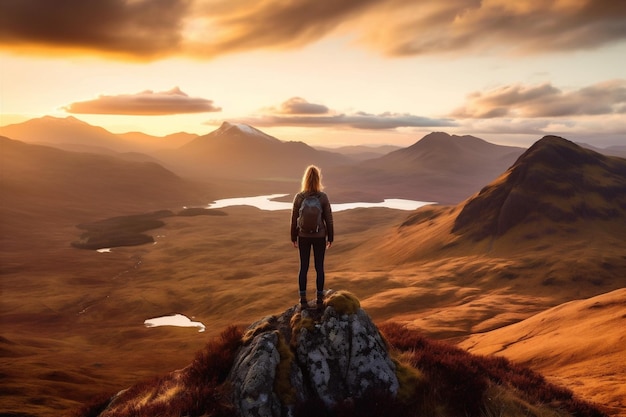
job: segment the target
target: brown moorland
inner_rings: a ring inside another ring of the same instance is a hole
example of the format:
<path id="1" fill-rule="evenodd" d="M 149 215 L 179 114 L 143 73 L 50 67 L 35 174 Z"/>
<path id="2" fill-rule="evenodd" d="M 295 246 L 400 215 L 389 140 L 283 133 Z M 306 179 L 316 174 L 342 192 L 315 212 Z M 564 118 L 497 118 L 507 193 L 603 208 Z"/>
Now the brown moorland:
<path id="1" fill-rule="evenodd" d="M 283 310 L 296 302 L 297 255 L 288 243 L 287 212 L 267 212 L 244 206 L 224 209 L 226 216 L 173 216 L 165 218 L 163 226 L 150 232 L 157 244 L 120 247 L 107 254 L 77 249 L 69 245 L 83 233 L 75 225 L 107 219 L 122 214 L 146 213 L 156 209 L 169 209 L 176 213 L 181 208 L 166 190 L 149 198 L 131 191 L 120 194 L 114 181 L 90 194 L 88 188 L 71 188 L 61 201 L 53 194 L 30 195 L 18 206 L 2 203 L 2 301 L 0 315 L 3 330 L 1 372 L 3 376 L 2 413 L 47 416 L 75 408 L 93 396 L 113 392 L 147 378 L 184 367 L 206 342 L 229 325 L 246 325 L 264 315 Z M 459 224 L 457 220 L 470 201 L 455 207 L 427 206 L 408 216 L 406 212 L 386 209 L 358 209 L 336 213 L 337 241 L 327 256 L 328 287 L 353 291 L 362 301 L 363 306 L 377 322 L 398 321 L 433 338 L 456 341 L 476 333 L 504 327 L 571 300 L 588 298 L 623 287 L 626 268 L 623 237 L 626 232 L 619 192 L 612 202 L 602 192 L 575 189 L 574 195 L 555 200 L 553 195 L 543 196 L 566 213 L 580 204 L 565 204 L 585 193 L 590 208 L 615 207 L 618 215 L 580 216 L 563 220 L 538 215 L 524 218 L 501 234 L 491 234 L 479 240 L 471 231 L 490 229 L 492 221 Z M 205 333 L 185 328 L 144 328 L 145 319 L 179 312 L 208 326 Z M 588 182 L 612 185 L 625 175 L 605 176 L 606 172 L 592 165 Z M 568 387 L 583 398 L 593 395 L 585 387 L 603 388 L 591 375 L 587 383 Z M 214 198 L 237 192 L 222 184 L 219 191 L 203 190 Z M 154 177 L 140 176 L 142 191 L 149 190 Z M 481 193 L 508 182 L 506 173 Z M 561 384 L 570 384 L 555 372 L 553 379 Z M 620 167 L 623 160 L 613 158 L 607 161 Z M 574 365 L 579 358 L 560 357 Z M 69 203 L 88 204 L 88 211 Z M 616 408 L 615 416 L 623 412 L 623 405 Z"/>
<path id="2" fill-rule="evenodd" d="M 443 416 L 483 416 L 488 415 L 542 417 L 600 417 L 605 416 L 597 407 L 572 395 L 571 391 L 547 382 L 540 374 L 496 356 L 478 356 L 446 343 L 436 342 L 396 324 L 387 324 L 380 329 L 395 369 L 399 387 L 397 395 L 392 396 L 385 390 L 373 389 L 331 405 L 314 398 L 298 400 L 290 391 L 289 372 L 293 365 L 296 339 L 278 349 L 280 358 L 271 392 L 275 397 L 269 402 L 296 417 L 316 416 L 375 417 L 383 415 L 391 417 L 406 417 L 426 415 Z M 229 399 L 233 393 L 228 378 L 240 347 L 247 346 L 270 332 L 298 332 L 300 312 L 297 307 L 286 310 L 281 317 L 272 316 L 251 325 L 244 333 L 235 326 L 228 327 L 219 337 L 209 342 L 187 367 L 134 385 L 110 398 L 99 398 L 75 411 L 76 417 L 123 417 L 200 415 L 210 417 L 237 415 L 236 407 Z M 335 314 L 336 321 L 346 320 L 359 309 L 359 301 L 352 295 L 341 291 L 326 295 L 324 305 L 337 313 L 318 310 L 306 319 L 312 322 Z M 248 415 L 267 415 L 251 407 L 240 410 Z M 254 394 L 250 393 L 250 401 L 254 402 Z M 340 391 L 343 384 L 336 380 Z"/>
<path id="3" fill-rule="evenodd" d="M 626 287 L 587 299 L 568 302 L 533 316 L 521 322 L 486 333 L 474 334 L 458 345 L 473 353 L 484 355 L 496 355 L 505 357 L 517 363 L 526 365 L 564 386 L 576 387 L 576 391 L 585 392 L 585 398 L 603 405 L 616 415 L 623 413 L 626 408 L 626 385 L 623 380 L 626 373 L 626 364 L 624 360 L 626 339 L 626 329 L 624 325 L 626 318 Z"/>

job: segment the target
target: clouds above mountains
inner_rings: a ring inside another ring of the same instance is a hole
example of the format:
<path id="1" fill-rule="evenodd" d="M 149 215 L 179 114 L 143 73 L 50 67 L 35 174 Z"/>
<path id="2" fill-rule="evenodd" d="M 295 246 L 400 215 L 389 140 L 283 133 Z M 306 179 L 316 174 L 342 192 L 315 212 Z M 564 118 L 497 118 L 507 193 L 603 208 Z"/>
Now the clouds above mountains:
<path id="1" fill-rule="evenodd" d="M 154 92 L 149 90 L 134 94 L 124 94 L 112 96 L 108 95 L 101 95 L 96 99 L 72 103 L 64 108 L 68 113 L 81 114 L 149 115 L 166 115 L 192 113 L 218 112 L 222 109 L 214 105 L 212 100 L 190 97 L 176 87 L 168 91 Z"/>
<path id="2" fill-rule="evenodd" d="M 437 119 L 406 114 L 387 112 L 379 114 L 372 114 L 360 111 L 349 114 L 334 111 L 322 104 L 311 103 L 300 97 L 292 97 L 276 107 L 269 107 L 262 110 L 263 115 L 246 118 L 240 121 L 256 126 L 289 126 L 312 127 L 348 127 L 356 129 L 373 130 L 382 130 L 409 127 L 436 127 L 453 126 L 457 125 L 450 119 Z"/>
<path id="3" fill-rule="evenodd" d="M 42 52 L 77 50 L 150 60 L 168 56 L 181 55 L 208 58 L 230 53 L 267 48 L 277 49 L 299 47 L 332 35 L 346 35 L 363 45 L 386 55 L 398 56 L 466 52 L 535 53 L 591 49 L 626 38 L 626 2 L 610 0 L 521 0 L 517 1 L 497 0 L 452 0 L 443 2 L 438 0 L 346 0 L 335 2 L 304 0 L 289 2 L 270 0 L 260 2 L 256 0 L 225 1 L 205 0 L 102 0 L 91 2 L 80 0 L 5 0 L 0 3 L 0 47 L 8 51 L 28 47 Z"/>
<path id="4" fill-rule="evenodd" d="M 459 118 L 483 118 L 487 119 L 499 117 L 525 117 L 525 118 L 605 115 L 614 114 L 626 114 L 626 79 L 620 79 L 603 82 L 575 90 L 564 91 L 548 83 L 539 85 L 529 86 L 518 84 L 505 86 L 484 92 L 475 92 L 469 95 L 464 106 L 453 112 L 451 116 Z"/>
<path id="5" fill-rule="evenodd" d="M 312 114 L 325 114 L 329 113 L 329 109 L 326 105 L 311 103 L 300 97 L 292 97 L 284 102 L 277 108 L 269 108 L 268 111 L 280 114 L 300 115 L 305 114 L 309 115 Z"/>

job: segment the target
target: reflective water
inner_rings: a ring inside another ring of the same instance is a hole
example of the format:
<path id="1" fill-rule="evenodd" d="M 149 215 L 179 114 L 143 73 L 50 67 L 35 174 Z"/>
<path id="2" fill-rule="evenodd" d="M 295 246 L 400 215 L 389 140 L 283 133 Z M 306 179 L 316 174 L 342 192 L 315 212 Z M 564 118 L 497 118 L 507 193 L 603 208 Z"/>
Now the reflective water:
<path id="1" fill-rule="evenodd" d="M 144 323 L 146 327 L 172 326 L 181 327 L 197 327 L 199 332 L 205 332 L 205 325 L 200 322 L 191 321 L 188 317 L 180 314 L 176 314 L 174 315 L 166 316 L 149 319 L 145 320 Z"/>
<path id="2" fill-rule="evenodd" d="M 272 211 L 281 210 L 291 210 L 292 206 L 292 202 L 275 201 L 275 199 L 286 196 L 288 194 L 272 194 L 250 197 L 242 197 L 217 200 L 208 206 L 209 209 L 215 209 L 241 205 L 252 206 L 264 210 Z M 341 203 L 332 203 L 332 211 L 335 212 L 357 208 L 365 208 L 382 207 L 401 210 L 414 210 L 425 205 L 434 204 L 433 202 L 399 199 L 386 199 L 382 202 L 375 203 L 367 202 Z"/>

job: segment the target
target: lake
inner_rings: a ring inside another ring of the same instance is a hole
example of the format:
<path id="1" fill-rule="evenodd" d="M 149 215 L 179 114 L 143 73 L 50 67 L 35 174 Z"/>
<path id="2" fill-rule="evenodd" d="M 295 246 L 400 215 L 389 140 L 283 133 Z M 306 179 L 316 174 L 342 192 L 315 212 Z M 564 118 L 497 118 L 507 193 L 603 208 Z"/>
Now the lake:
<path id="1" fill-rule="evenodd" d="M 272 194 L 250 197 L 245 197 L 231 198 L 218 200 L 208 205 L 208 209 L 217 209 L 232 206 L 250 206 L 269 211 L 286 210 L 291 210 L 292 206 L 292 202 L 288 202 L 276 201 L 276 199 L 289 195 L 287 194 Z M 381 207 L 393 209 L 410 211 L 429 204 L 436 204 L 433 202 L 429 202 L 401 199 L 385 199 L 381 202 L 374 203 L 368 202 L 340 203 L 331 203 L 333 212 L 337 212 L 357 208 L 372 208 Z"/>
<path id="2" fill-rule="evenodd" d="M 205 325 L 200 322 L 192 321 L 187 317 L 178 313 L 173 315 L 159 317 L 148 319 L 143 322 L 146 327 L 172 326 L 179 327 L 194 327 L 199 329 L 198 332 L 205 332 Z"/>

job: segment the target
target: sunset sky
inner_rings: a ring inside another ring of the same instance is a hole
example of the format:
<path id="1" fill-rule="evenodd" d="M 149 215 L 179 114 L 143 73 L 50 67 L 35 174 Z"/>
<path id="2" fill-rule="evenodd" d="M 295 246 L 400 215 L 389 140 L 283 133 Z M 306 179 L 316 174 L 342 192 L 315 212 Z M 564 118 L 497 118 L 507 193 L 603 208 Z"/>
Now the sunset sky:
<path id="1" fill-rule="evenodd" d="M 313 145 L 397 144 L 406 147 L 432 131 L 474 135 L 495 143 L 528 146 L 548 133 L 599 146 L 626 145 L 626 1 L 618 0 L 188 0 L 0 0 L 0 126 L 48 115 L 59 117 L 72 116 L 115 133 L 138 131 L 160 136 L 181 131 L 206 135 L 225 121 L 248 123 L 283 140 L 301 140 Z"/>

